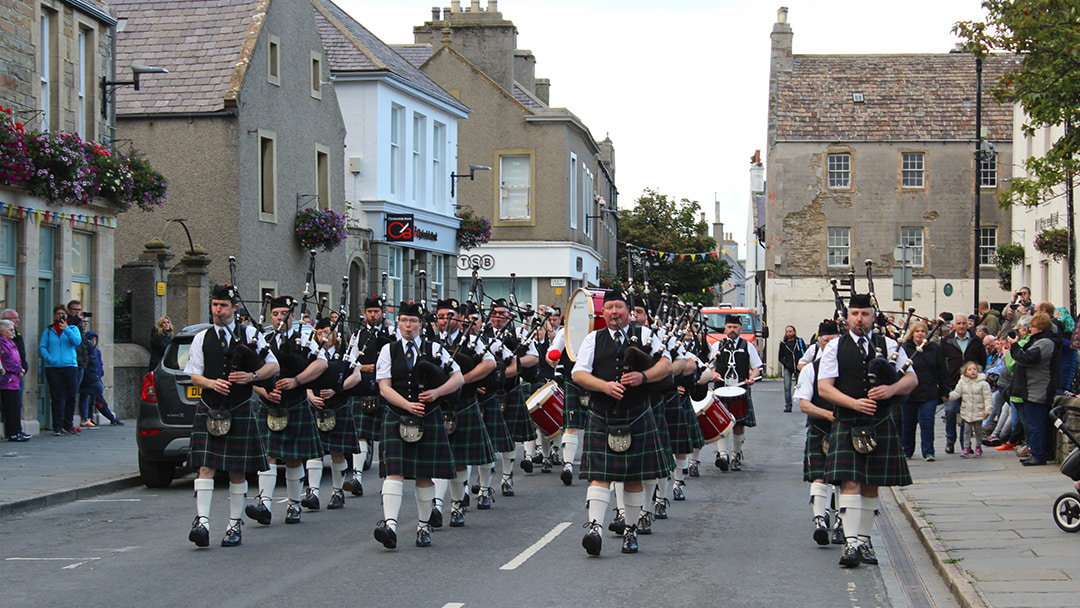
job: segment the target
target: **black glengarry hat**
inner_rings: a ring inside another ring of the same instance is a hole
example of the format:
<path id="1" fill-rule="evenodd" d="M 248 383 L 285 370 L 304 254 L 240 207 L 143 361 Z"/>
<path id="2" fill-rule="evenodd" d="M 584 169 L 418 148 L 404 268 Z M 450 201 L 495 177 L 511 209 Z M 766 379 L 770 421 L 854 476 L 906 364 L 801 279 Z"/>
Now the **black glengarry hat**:
<path id="1" fill-rule="evenodd" d="M 821 322 L 818 327 L 818 336 L 833 335 L 839 335 L 839 330 L 837 324 L 834 320 L 826 319 Z"/>
<path id="2" fill-rule="evenodd" d="M 422 315 L 419 303 L 402 301 L 397 312 L 398 316 L 410 316 L 420 318 Z"/>
<path id="3" fill-rule="evenodd" d="M 211 300 L 227 300 L 235 304 L 238 301 L 235 289 L 231 286 L 227 285 L 218 285 L 214 284 L 211 289 Z"/>
<path id="4" fill-rule="evenodd" d="M 448 309 L 456 311 L 460 306 L 459 302 L 453 298 L 446 298 L 448 299 L 439 300 L 436 305 L 436 310 L 443 310 Z"/>
<path id="5" fill-rule="evenodd" d="M 291 296 L 283 295 L 275 297 L 270 299 L 270 306 L 271 310 L 279 308 L 290 308 L 294 306 L 296 301 Z"/>
<path id="6" fill-rule="evenodd" d="M 730 324 L 736 324 L 741 327 L 743 324 L 742 318 L 737 315 L 728 314 L 730 315 L 726 315 L 725 321 L 725 325 Z"/>
<path id="7" fill-rule="evenodd" d="M 364 310 L 375 308 L 382 309 L 382 304 L 380 299 L 374 296 L 367 296 L 364 301 Z"/>
<path id="8" fill-rule="evenodd" d="M 605 293 L 603 301 L 605 303 L 612 301 L 621 301 L 629 305 L 628 299 L 625 293 L 620 289 L 614 289 Z"/>
<path id="9" fill-rule="evenodd" d="M 853 294 L 850 298 L 848 304 L 848 308 L 858 308 L 862 309 L 869 308 L 874 308 L 869 294 Z"/>

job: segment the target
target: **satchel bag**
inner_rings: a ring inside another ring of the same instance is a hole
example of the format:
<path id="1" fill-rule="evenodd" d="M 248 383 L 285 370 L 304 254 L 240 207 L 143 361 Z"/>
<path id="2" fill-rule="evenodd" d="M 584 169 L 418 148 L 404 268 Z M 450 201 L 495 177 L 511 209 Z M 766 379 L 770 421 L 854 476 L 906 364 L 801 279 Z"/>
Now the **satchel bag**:
<path id="1" fill-rule="evenodd" d="M 850 431 L 852 443 L 855 451 L 861 454 L 870 454 L 877 446 L 877 442 L 875 425 L 852 427 Z"/>

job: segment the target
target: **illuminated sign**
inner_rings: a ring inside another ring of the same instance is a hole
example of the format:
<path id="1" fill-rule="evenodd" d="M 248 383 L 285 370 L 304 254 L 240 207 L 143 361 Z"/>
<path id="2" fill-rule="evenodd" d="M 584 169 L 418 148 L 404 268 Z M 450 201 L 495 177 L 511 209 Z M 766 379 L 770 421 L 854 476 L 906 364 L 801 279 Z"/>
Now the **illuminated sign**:
<path id="1" fill-rule="evenodd" d="M 404 214 L 392 215 L 388 214 L 386 217 L 386 239 L 390 242 L 410 242 L 414 240 L 415 234 L 414 216 L 411 214 Z"/>

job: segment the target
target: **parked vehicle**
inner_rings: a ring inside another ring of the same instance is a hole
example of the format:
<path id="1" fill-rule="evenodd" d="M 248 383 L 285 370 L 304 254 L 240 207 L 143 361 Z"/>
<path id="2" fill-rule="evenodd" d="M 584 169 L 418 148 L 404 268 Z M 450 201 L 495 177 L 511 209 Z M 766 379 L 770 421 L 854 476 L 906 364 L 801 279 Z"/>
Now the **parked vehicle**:
<path id="1" fill-rule="evenodd" d="M 742 338 L 755 345 L 759 352 L 763 357 L 764 340 L 759 342 L 755 339 L 760 336 L 764 339 L 768 339 L 768 327 L 761 324 L 754 309 L 742 307 L 734 307 L 729 304 L 720 304 L 719 306 L 702 308 L 702 312 L 709 331 L 707 338 L 711 344 L 724 338 L 724 327 L 727 315 L 738 315 L 742 321 L 743 329 Z"/>

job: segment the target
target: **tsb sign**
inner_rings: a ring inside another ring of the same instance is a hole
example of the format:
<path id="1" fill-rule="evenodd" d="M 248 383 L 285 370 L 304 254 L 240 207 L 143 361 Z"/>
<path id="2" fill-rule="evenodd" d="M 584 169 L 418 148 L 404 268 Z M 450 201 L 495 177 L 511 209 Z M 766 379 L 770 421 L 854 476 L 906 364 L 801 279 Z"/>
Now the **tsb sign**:
<path id="1" fill-rule="evenodd" d="M 414 223 L 414 216 L 411 214 L 404 214 L 390 215 L 389 213 L 386 217 L 386 240 L 390 242 L 410 242 L 414 240 L 416 231 Z"/>

